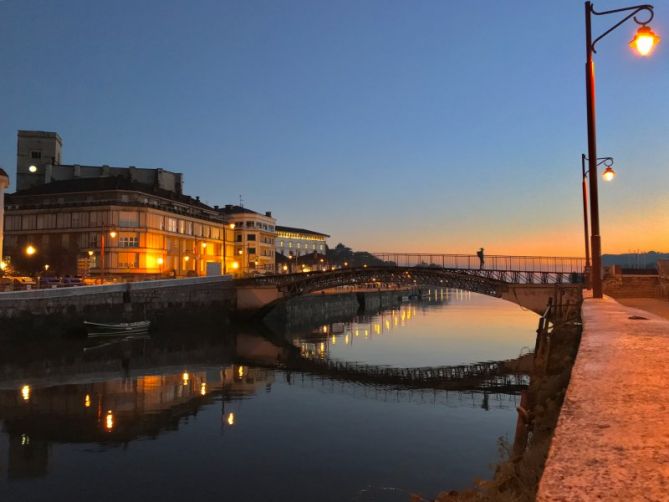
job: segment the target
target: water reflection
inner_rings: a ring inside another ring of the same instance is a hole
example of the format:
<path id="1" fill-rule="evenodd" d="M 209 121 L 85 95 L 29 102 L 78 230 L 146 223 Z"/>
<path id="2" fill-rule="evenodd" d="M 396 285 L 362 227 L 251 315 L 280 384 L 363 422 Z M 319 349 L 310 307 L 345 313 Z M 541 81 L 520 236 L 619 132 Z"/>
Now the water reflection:
<path id="1" fill-rule="evenodd" d="M 345 361 L 396 367 L 421 367 L 465 364 L 480 361 L 516 358 L 524 347 L 534 346 L 533 333 L 536 328 L 537 316 L 503 301 L 463 291 L 437 288 L 427 290 L 419 303 L 406 303 L 374 314 L 360 315 L 347 322 L 332 322 L 315 328 L 307 333 L 294 333 L 291 340 L 299 349 L 303 358 L 312 359 Z"/>
<path id="2" fill-rule="evenodd" d="M 330 378 L 323 374 L 290 371 L 286 363 L 295 356 L 322 361 L 347 355 L 354 360 L 363 360 L 356 347 L 377 348 L 388 361 L 387 340 L 395 340 L 394 350 L 406 351 L 410 332 L 434 351 L 435 343 L 447 343 L 442 324 L 445 313 L 454 306 L 450 318 L 461 319 L 457 306 L 469 301 L 466 297 L 432 292 L 420 303 L 405 303 L 387 311 L 279 335 L 248 326 L 223 334 L 160 334 L 150 344 L 84 356 L 76 341 L 20 364 L 12 357 L 12 347 L 0 357 L 0 450 L 0 500 L 65 500 L 74 485 L 98 500 L 134 500 L 188 498 L 204 500 L 223 497 L 232 500 L 379 500 L 379 487 L 395 487 L 396 500 L 406 500 L 409 491 L 432 495 L 443 489 L 467 486 L 474 477 L 487 477 L 497 454 L 496 439 L 513 433 L 519 396 L 489 392 L 407 388 Z M 420 334 L 433 318 L 442 338 Z M 325 473 L 322 466 L 337 466 Z M 414 354 L 408 361 L 421 359 Z"/>

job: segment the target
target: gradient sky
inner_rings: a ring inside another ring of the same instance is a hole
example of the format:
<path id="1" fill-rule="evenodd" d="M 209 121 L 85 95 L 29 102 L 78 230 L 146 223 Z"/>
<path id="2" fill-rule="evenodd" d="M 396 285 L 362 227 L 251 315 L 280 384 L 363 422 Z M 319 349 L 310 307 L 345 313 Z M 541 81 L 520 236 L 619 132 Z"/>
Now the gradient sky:
<path id="1" fill-rule="evenodd" d="M 63 163 L 154 166 L 185 173 L 185 191 L 212 204 L 238 203 L 241 193 L 246 206 L 259 211 L 272 210 L 280 224 L 308 228 L 332 234 L 331 245 L 341 241 L 356 248 L 377 251 L 473 252 L 482 245 L 489 254 L 583 255 L 580 155 L 586 148 L 584 81 L 584 11 L 582 1 L 502 1 L 188 0 L 0 0 L 0 163 L 14 178 L 17 129 L 57 130 L 63 139 Z M 631 21 L 599 43 L 597 61 L 599 155 L 615 156 L 618 176 L 613 183 L 599 184 L 604 252 L 626 252 L 633 249 L 669 251 L 669 61 L 669 4 L 660 0 L 652 26 L 664 39 L 651 59 L 634 57 L 627 45 L 637 27 Z M 610 16 L 595 18 L 595 31 L 600 34 L 619 18 Z M 601 10 L 628 5 L 603 0 L 595 5 Z"/>

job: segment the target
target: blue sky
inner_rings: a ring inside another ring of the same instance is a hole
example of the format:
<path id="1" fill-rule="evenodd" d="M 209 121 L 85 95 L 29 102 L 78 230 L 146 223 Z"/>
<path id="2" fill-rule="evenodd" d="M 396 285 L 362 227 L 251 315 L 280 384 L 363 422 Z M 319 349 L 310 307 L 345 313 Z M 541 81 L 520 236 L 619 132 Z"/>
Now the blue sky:
<path id="1" fill-rule="evenodd" d="M 185 191 L 212 204 L 237 203 L 241 193 L 246 206 L 261 211 L 272 210 L 280 223 L 331 233 L 333 241 L 371 250 L 465 252 L 484 246 L 489 253 L 581 255 L 583 246 L 579 156 L 586 147 L 584 80 L 584 17 L 582 1 L 442 1 L 200 0 L 178 1 L 0 0 L 0 164 L 13 176 L 17 129 L 52 130 L 64 138 L 63 162 L 158 167 L 185 173 Z M 669 5 L 658 2 L 652 28 L 666 39 L 649 60 L 635 57 L 627 46 L 636 28 L 631 21 L 600 42 L 596 56 L 599 154 L 615 156 L 618 178 L 600 189 L 604 251 L 669 250 L 669 114 L 668 87 Z M 595 32 L 602 32 L 618 19 L 611 15 L 594 19 Z M 601 10 L 626 5 L 603 0 L 595 5 Z"/>

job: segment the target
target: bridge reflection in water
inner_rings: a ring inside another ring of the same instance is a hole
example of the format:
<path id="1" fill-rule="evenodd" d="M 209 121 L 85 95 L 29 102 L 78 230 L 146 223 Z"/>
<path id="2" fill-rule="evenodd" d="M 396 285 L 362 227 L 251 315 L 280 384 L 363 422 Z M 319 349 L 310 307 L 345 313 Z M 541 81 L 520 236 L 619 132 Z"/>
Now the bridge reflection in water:
<path id="1" fill-rule="evenodd" d="M 343 404 L 346 410 L 340 410 L 343 427 L 340 438 L 345 438 L 344 429 L 358 426 L 366 434 L 373 434 L 363 423 L 375 420 L 373 430 L 384 427 L 397 428 L 401 419 L 409 417 L 417 428 L 433 423 L 428 417 L 440 407 L 450 407 L 449 416 L 465 416 L 463 409 L 475 410 L 476 423 L 490 424 L 501 416 L 515 418 L 515 409 L 521 401 L 516 389 L 484 388 L 478 380 L 463 391 L 448 390 L 427 379 L 419 385 L 394 380 L 370 379 L 334 371 L 333 349 L 394 337 L 431 309 L 438 309 L 451 298 L 464 298 L 468 293 L 429 290 L 430 300 L 419 304 L 409 303 L 375 316 L 362 316 L 351 322 L 329 323 L 295 335 L 293 339 L 268 334 L 261 336 L 252 330 L 235 334 L 221 350 L 209 345 L 188 347 L 187 364 L 179 364 L 165 355 L 165 347 L 159 336 L 130 365 L 130 373 L 110 372 L 102 357 L 99 372 L 90 361 L 86 374 L 78 362 L 66 367 L 68 357 L 61 357 L 62 370 L 52 363 L 47 364 L 51 378 L 42 374 L 13 381 L 10 388 L 0 380 L 0 419 L 5 435 L 0 434 L 0 451 L 7 451 L 7 457 L 0 459 L 0 466 L 7 465 L 7 476 L 12 479 L 31 477 L 60 476 L 54 467 L 54 449 L 58 447 L 59 466 L 82 467 L 79 462 L 99 462 L 108 468 L 121 459 L 138 467 L 144 445 L 133 449 L 134 457 L 120 448 L 144 438 L 162 438 L 162 446 L 151 449 L 175 455 L 184 444 L 184 438 L 207 437 L 207 447 L 197 451 L 219 462 L 233 444 L 262 456 L 262 450 L 244 442 L 276 433 L 288 438 L 291 430 L 313 435 L 336 422 L 337 405 Z M 444 415 L 433 415 L 439 420 L 441 435 L 429 434 L 421 444 L 398 442 L 406 452 L 412 447 L 425 451 L 433 441 L 448 437 L 451 445 L 458 441 L 444 424 Z M 73 452 L 65 443 L 86 444 L 86 451 L 123 451 L 124 457 L 83 457 L 82 449 Z M 314 407 L 323 411 L 311 426 L 299 414 L 312 418 Z M 218 440 L 205 427 L 219 428 L 227 441 Z M 489 447 L 495 450 L 494 440 L 501 431 L 488 425 L 493 432 Z M 185 429 L 180 442 L 167 432 Z M 295 357 L 306 366 L 298 368 L 288 365 Z M 392 403 L 396 417 L 383 418 Z M 278 410 L 277 402 L 286 402 L 290 411 Z M 364 447 L 376 450 L 378 441 Z M 354 407 L 351 400 L 359 401 L 363 406 Z M 440 474 L 438 483 L 449 483 Z M 69 464 L 64 461 L 63 450 L 69 457 Z M 282 365 L 271 367 L 280 358 Z M 227 463 L 222 470 L 235 468 Z M 486 466 L 490 460 L 487 456 L 482 462 Z M 283 453 L 272 450 L 272 456 Z M 422 404 L 422 412 L 414 415 Z"/>

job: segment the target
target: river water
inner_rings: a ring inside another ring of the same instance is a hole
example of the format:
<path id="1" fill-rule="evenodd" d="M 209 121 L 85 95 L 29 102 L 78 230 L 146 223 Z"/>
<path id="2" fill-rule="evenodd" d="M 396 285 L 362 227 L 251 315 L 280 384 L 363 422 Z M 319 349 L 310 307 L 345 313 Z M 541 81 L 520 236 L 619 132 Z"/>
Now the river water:
<path id="1" fill-rule="evenodd" d="M 518 395 L 388 387 L 314 372 L 277 370 L 271 366 L 288 352 L 315 361 L 337 360 L 400 368 L 453 365 L 512 358 L 533 345 L 538 316 L 507 302 L 465 292 L 438 290 L 419 302 L 405 303 L 394 309 L 341 322 L 331 322 L 277 335 L 259 328 L 239 328 L 227 333 L 157 333 L 152 340 L 84 352 L 76 343 L 56 348 L 5 347 L 0 374 L 0 501 L 80 500 L 381 501 L 408 500 L 411 493 L 433 498 L 439 491 L 469 487 L 476 478 L 490 478 L 493 464 L 499 460 L 498 439 L 513 440 Z"/>

